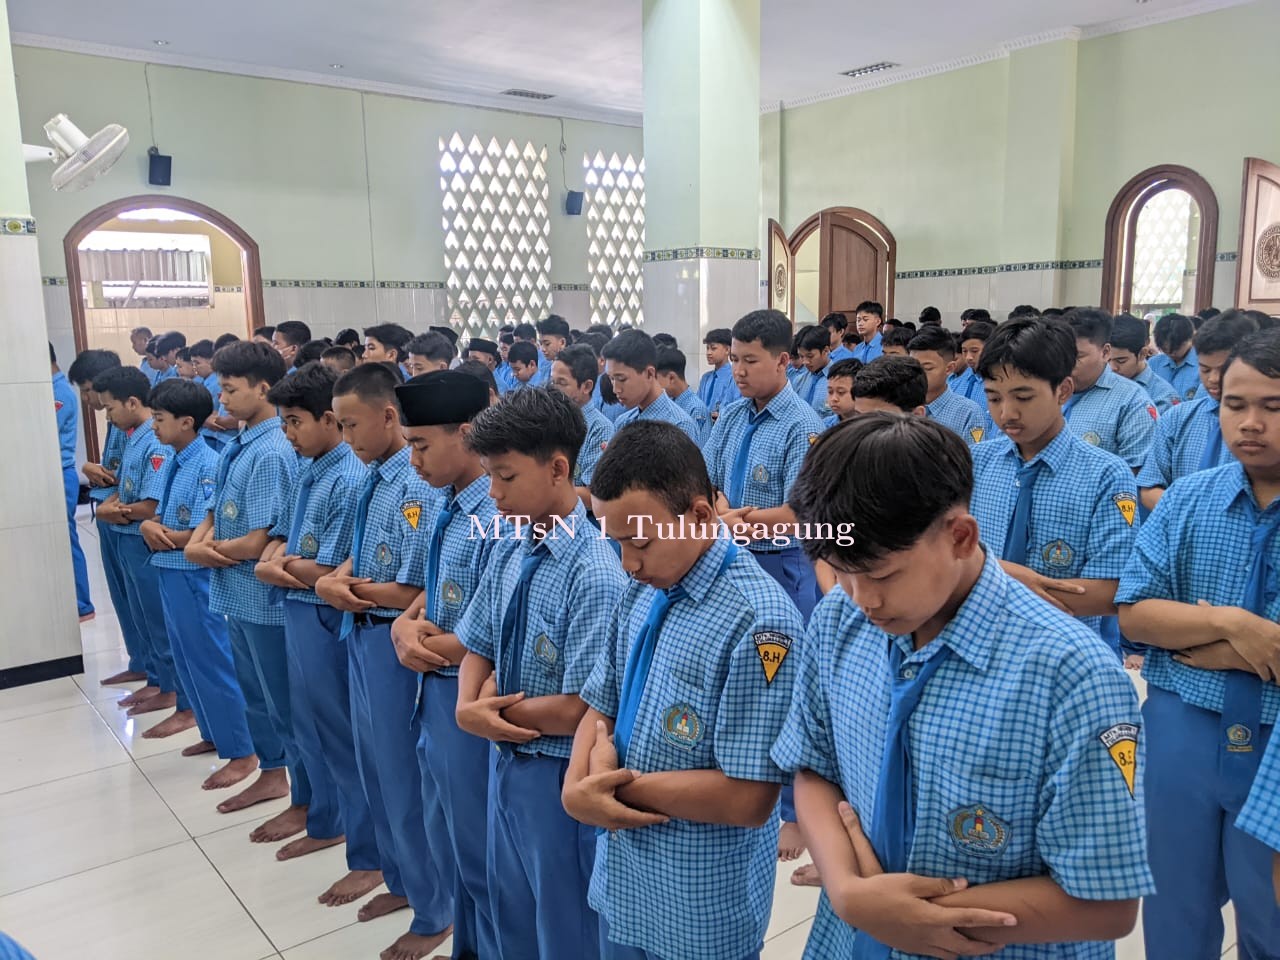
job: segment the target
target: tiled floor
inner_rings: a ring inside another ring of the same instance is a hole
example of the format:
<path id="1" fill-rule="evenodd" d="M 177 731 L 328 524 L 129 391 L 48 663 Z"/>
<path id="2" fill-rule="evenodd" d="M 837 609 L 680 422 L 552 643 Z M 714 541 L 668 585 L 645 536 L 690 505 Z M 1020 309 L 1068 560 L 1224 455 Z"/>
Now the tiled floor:
<path id="1" fill-rule="evenodd" d="M 93 529 L 84 521 L 81 532 L 100 616 L 83 627 L 86 674 L 0 692 L 0 927 L 26 945 L 39 960 L 135 960 L 140 955 L 197 960 L 371 960 L 406 927 L 403 913 L 368 924 L 357 924 L 354 906 L 328 910 L 313 898 L 344 872 L 341 849 L 330 849 L 283 865 L 273 858 L 273 848 L 249 843 L 249 827 L 282 808 L 284 801 L 225 817 L 214 810 L 216 796 L 200 790 L 200 781 L 216 764 L 207 757 L 181 758 L 179 750 L 195 738 L 194 732 L 162 741 L 143 740 L 140 734 L 165 714 L 128 721 L 114 703 L 127 691 L 100 687 L 97 681 L 124 666 L 118 627 L 110 611 Z M 792 866 L 780 866 L 764 960 L 795 960 L 801 956 L 817 893 L 787 883 Z M 1119 960 L 1142 960 L 1141 938 L 1137 932 L 1119 945 Z M 1224 957 L 1235 959 L 1233 923 Z"/>

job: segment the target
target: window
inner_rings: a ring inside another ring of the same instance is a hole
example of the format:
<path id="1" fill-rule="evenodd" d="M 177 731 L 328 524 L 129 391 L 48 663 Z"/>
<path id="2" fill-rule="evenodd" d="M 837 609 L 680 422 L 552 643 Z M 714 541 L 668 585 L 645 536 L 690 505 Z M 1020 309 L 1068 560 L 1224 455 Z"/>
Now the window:
<path id="1" fill-rule="evenodd" d="M 642 268 L 645 220 L 644 203 L 644 160 L 628 155 L 622 160 L 616 153 L 607 159 L 601 151 L 594 156 L 583 156 L 587 191 L 588 264 L 592 323 L 641 325 L 643 320 L 642 303 Z"/>
<path id="2" fill-rule="evenodd" d="M 85 305 L 90 308 L 129 308 L 134 309 L 196 307 L 209 307 L 212 290 L 210 277 L 211 245 L 208 235 L 134 232 L 118 230 L 97 230 L 87 236 L 78 246 Z"/>
<path id="3" fill-rule="evenodd" d="M 533 321 L 545 315 L 550 306 L 549 185 L 546 171 L 547 149 L 509 139 L 504 146 L 494 137 L 485 144 L 475 135 L 467 142 L 456 132 L 449 140 L 440 139 L 440 182 L 443 196 L 446 284 L 452 320 L 473 336 L 492 336 L 503 322 Z"/>

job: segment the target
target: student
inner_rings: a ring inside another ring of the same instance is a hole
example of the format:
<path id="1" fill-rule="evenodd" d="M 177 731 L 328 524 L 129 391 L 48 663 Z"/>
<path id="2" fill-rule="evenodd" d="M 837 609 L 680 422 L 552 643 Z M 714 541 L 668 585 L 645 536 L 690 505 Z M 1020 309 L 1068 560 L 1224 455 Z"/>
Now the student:
<path id="1" fill-rule="evenodd" d="M 586 506 L 590 500 L 589 488 L 598 462 L 615 432 L 615 427 L 605 416 L 592 406 L 593 387 L 598 373 L 596 358 L 589 345 L 579 344 L 560 352 L 553 366 L 552 387 L 569 397 L 582 412 L 586 423 L 586 435 L 575 459 L 573 482 Z"/>
<path id="2" fill-rule="evenodd" d="M 234 334 L 229 332 L 218 336 L 214 341 L 214 352 L 231 343 L 237 342 L 241 339 Z"/>
<path id="3" fill-rule="evenodd" d="M 357 365 L 356 355 L 346 346 L 333 346 L 325 350 L 321 356 L 321 362 L 339 375 L 353 369 Z"/>
<path id="4" fill-rule="evenodd" d="M 496 380 L 488 366 L 481 361 L 473 360 L 465 360 L 452 369 L 459 372 L 480 380 L 485 386 L 488 392 L 490 406 L 501 401 L 501 397 Z"/>
<path id="5" fill-rule="evenodd" d="M 366 921 L 409 905 L 414 914 L 409 929 L 386 952 L 394 958 L 426 956 L 449 935 L 452 887 L 444 872 L 449 858 L 431 848 L 426 829 L 427 819 L 440 816 L 437 797 L 424 797 L 417 750 L 419 734 L 414 708 L 418 687 L 417 675 L 400 664 L 391 637 L 391 625 L 422 593 L 429 540 L 421 524 L 438 513 L 439 496 L 413 473 L 394 390 L 398 382 L 391 368 L 366 362 L 338 380 L 333 389 L 333 409 L 348 445 L 367 466 L 354 509 L 351 556 L 314 583 L 319 597 L 343 613 L 339 634 L 347 648 L 355 751 L 362 760 L 359 769 L 373 817 L 388 892 L 375 896 L 361 908 L 360 919 Z"/>
<path id="6" fill-rule="evenodd" d="M 187 560 L 210 569 L 210 611 L 225 616 L 235 670 L 246 704 L 246 718 L 260 766 L 259 777 L 241 792 L 218 805 L 219 812 L 227 813 L 289 795 L 291 806 L 250 833 L 252 842 L 275 842 L 305 829 L 309 786 L 292 734 L 283 608 L 253 571 L 269 540 L 269 531 L 279 522 L 285 495 L 297 471 L 297 457 L 285 436 L 275 407 L 267 399 L 268 392 L 285 374 L 284 360 L 271 346 L 257 341 L 233 343 L 216 352 L 212 362 L 220 382 L 222 402 L 229 415 L 244 423 L 242 430 L 221 450 L 216 479 L 216 489 L 208 510 L 183 551 Z"/>
<path id="7" fill-rule="evenodd" d="M 466 359 L 481 362 L 496 376 L 496 372 L 501 363 L 499 348 L 496 342 L 483 338 L 473 337 L 469 339 Z"/>
<path id="8" fill-rule="evenodd" d="M 1144 352 L 1148 344 L 1148 323 L 1126 314 L 1113 317 L 1110 339 L 1111 353 L 1109 362 L 1114 372 L 1142 386 L 1161 415 L 1167 414 L 1171 408 L 1181 402 L 1181 397 L 1168 381 L 1156 375 L 1145 358 Z"/>
<path id="9" fill-rule="evenodd" d="M 281 356 L 287 366 L 287 374 L 291 374 L 298 367 L 297 356 L 299 349 L 311 339 L 311 331 L 309 326 L 302 321 L 288 320 L 276 325 L 271 335 L 271 345 Z"/>
<path id="10" fill-rule="evenodd" d="M 277 860 L 288 860 L 342 842 L 345 834 L 347 873 L 320 896 L 318 902 L 330 906 L 344 905 L 365 895 L 383 882 L 380 855 L 369 805 L 359 773 L 352 731 L 347 650 L 340 637 L 341 611 L 327 605 L 315 592 L 315 582 L 350 556 L 355 509 L 366 472 L 363 464 L 345 442 L 331 405 L 337 373 L 320 363 L 310 362 L 272 386 L 266 399 L 278 408 L 285 436 L 300 458 L 297 474 L 255 572 L 258 579 L 284 592 L 283 605 L 292 731 L 311 789 L 304 836 L 277 850 Z"/>
<path id="11" fill-rule="evenodd" d="M 447 368 L 455 368 L 459 362 L 457 345 L 459 338 L 458 332 L 450 326 L 438 325 L 433 325 L 428 328 L 428 332 L 437 334 L 443 337 L 448 343 L 452 354 Z"/>
<path id="12" fill-rule="evenodd" d="M 359 363 L 383 362 L 387 361 L 402 365 L 406 359 L 406 346 L 414 336 L 412 332 L 397 324 L 387 323 L 364 328 L 364 349 L 359 358 Z"/>
<path id="13" fill-rule="evenodd" d="M 186 755 L 213 750 L 226 763 L 203 781 L 203 790 L 223 789 L 244 780 L 259 766 L 245 716 L 246 704 L 236 677 L 225 618 L 209 610 L 209 571 L 187 560 L 182 551 L 207 512 L 216 489 L 218 454 L 198 438 L 198 430 L 212 412 L 213 402 L 201 384 L 170 380 L 154 388 L 150 400 L 156 439 L 170 449 L 164 468 L 156 515 L 140 524 L 140 534 L 150 551 L 149 564 L 155 569 L 164 623 L 179 680 L 190 701 L 194 718 L 176 714 L 142 735 L 159 737 L 167 724 L 175 733 L 197 724 L 203 741 L 182 752 Z"/>
<path id="14" fill-rule="evenodd" d="M 830 336 L 831 354 L 832 363 L 853 357 L 852 349 L 844 344 L 848 327 L 847 317 L 842 313 L 833 311 L 822 318 L 821 326 L 827 330 Z"/>
<path id="15" fill-rule="evenodd" d="M 1222 906 L 1229 898 L 1235 905 L 1237 945 L 1241 956 L 1274 958 L 1280 942 L 1280 911 L 1269 883 L 1272 857 L 1267 845 L 1241 829 L 1240 815 L 1280 709 L 1280 687 L 1276 683 L 1279 602 L 1274 573 L 1280 566 L 1280 501 L 1280 448 L 1273 439 L 1280 422 L 1275 406 L 1280 387 L 1280 332 L 1266 331 L 1250 335 L 1234 347 L 1221 378 L 1221 433 L 1237 461 L 1182 477 L 1168 489 L 1143 527 L 1116 594 L 1125 635 L 1148 645 L 1143 670 L 1149 694 L 1144 707 L 1148 748 L 1146 816 L 1157 893 L 1143 902 L 1143 930 L 1148 957 L 1199 957 L 1219 954 L 1223 948 Z"/>
<path id="16" fill-rule="evenodd" d="M 572 820 L 561 805 L 561 792 L 577 727 L 587 709 L 579 694 L 598 657 L 626 579 L 612 549 L 591 525 L 572 480 L 575 456 L 585 437 L 585 423 L 577 407 L 560 392 L 535 389 L 516 392 L 474 418 L 467 442 L 490 476 L 490 493 L 502 515 L 523 521 L 509 526 L 494 545 L 484 578 L 455 631 L 468 651 L 461 664 L 456 718 L 460 729 L 498 744 L 490 771 L 488 861 L 489 888 L 502 960 L 550 960 L 600 957 L 597 916 L 586 901 L 595 840 L 594 831 Z"/>
<path id="17" fill-rule="evenodd" d="M 413 337 L 405 346 L 402 367 L 408 377 L 415 377 L 432 371 L 448 369 L 455 356 L 455 350 L 446 337 L 436 331 Z"/>
<path id="18" fill-rule="evenodd" d="M 918 319 L 919 328 L 922 333 L 924 325 L 936 325 L 940 327 L 942 323 L 942 319 L 941 312 L 935 306 L 927 306 L 921 310 Z"/>
<path id="19" fill-rule="evenodd" d="M 983 347 L 995 329 L 994 324 L 974 318 L 962 331 L 959 337 L 960 356 L 963 364 L 957 364 L 957 370 L 948 381 L 949 388 L 956 394 L 977 404 L 986 414 L 987 410 L 985 393 L 981 380 L 977 375 L 976 370 Z"/>
<path id="20" fill-rule="evenodd" d="M 677 340 L 673 335 L 666 333 L 657 333 L 652 336 L 655 346 L 660 349 L 666 348 L 679 349 L 679 345 Z"/>
<path id="21" fill-rule="evenodd" d="M 858 415 L 873 412 L 902 412 L 917 416 L 926 416 L 925 400 L 929 383 L 920 362 L 910 357 L 886 357 L 882 356 L 860 368 L 854 376 L 852 393 L 854 413 Z"/>
<path id="22" fill-rule="evenodd" d="M 1035 306 L 1027 304 L 1016 305 L 1009 313 L 1007 317 L 1008 320 L 1020 319 L 1030 317 L 1032 318 L 1041 316 L 1041 313 Z"/>
<path id="23" fill-rule="evenodd" d="M 882 339 L 879 331 L 884 319 L 884 311 L 882 305 L 874 301 L 863 301 L 857 308 L 855 314 L 855 326 L 861 341 L 853 350 L 854 357 L 866 364 L 882 355 Z"/>
<path id="24" fill-rule="evenodd" d="M 824 428 L 828 428 L 855 415 L 853 386 L 855 377 L 862 366 L 860 361 L 849 358 L 837 362 L 833 362 L 827 372 L 827 404 L 833 413 L 822 421 Z"/>
<path id="25" fill-rule="evenodd" d="M 896 326 L 881 333 L 882 341 L 882 356 L 909 356 L 908 347 L 912 339 L 916 336 L 916 332 L 900 326 Z"/>
<path id="26" fill-rule="evenodd" d="M 176 356 L 178 351 L 186 346 L 186 339 L 180 332 L 172 331 L 151 338 L 146 345 L 146 364 L 148 369 L 144 370 L 152 387 L 165 380 L 180 376 L 176 367 Z"/>
<path id="27" fill-rule="evenodd" d="M 990 324 L 994 326 L 990 312 L 984 308 L 969 308 L 961 313 L 961 328 L 962 332 L 967 330 L 972 323 L 980 322 Z"/>
<path id="28" fill-rule="evenodd" d="M 364 350 L 364 345 L 361 340 L 361 334 L 353 328 L 345 328 L 339 331 L 334 339 L 334 345 L 348 348 L 359 363 Z"/>
<path id="29" fill-rule="evenodd" d="M 791 340 L 789 351 L 789 364 L 787 372 L 788 381 L 793 387 L 804 375 L 806 371 L 803 361 L 800 355 L 800 339 L 808 331 L 813 329 L 813 325 L 805 325 L 796 330 Z"/>
<path id="30" fill-rule="evenodd" d="M 657 380 L 666 394 L 694 423 L 698 435 L 695 441 L 700 445 L 706 442 L 713 424 L 705 406 L 689 387 L 686 377 L 686 357 L 677 347 L 658 347 L 655 367 Z"/>
<path id="31" fill-rule="evenodd" d="M 804 369 L 802 374 L 792 382 L 792 386 L 800 397 L 822 418 L 832 413 L 826 402 L 826 380 L 831 358 L 829 333 L 823 325 L 805 329 L 796 339 L 798 353 Z"/>
<path id="32" fill-rule="evenodd" d="M 1078 358 L 1071 374 L 1074 389 L 1063 406 L 1063 413 L 1070 429 L 1087 442 L 1124 459 L 1136 475 L 1146 458 L 1159 412 L 1141 387 L 1115 373 L 1109 366 L 1111 317 L 1103 311 L 1094 309 L 1075 309 L 1063 318 L 1075 334 Z"/>
<path id="33" fill-rule="evenodd" d="M 76 450 L 79 413 L 79 398 L 64 373 L 59 369 L 53 344 L 49 341 L 54 408 L 59 439 L 62 476 L 75 588 L 79 620 L 83 623 L 94 618 L 95 612 L 90 593 L 87 564 L 79 539 L 76 511 L 80 495 L 80 481 L 76 466 Z"/>
<path id="34" fill-rule="evenodd" d="M 601 652 L 580 694 L 588 708 L 578 726 L 563 792 L 565 810 L 585 824 L 599 828 L 589 903 L 601 914 L 601 955 L 608 960 L 644 960 L 651 957 L 755 958 L 763 945 L 776 873 L 779 789 L 788 779 L 768 755 L 787 713 L 804 622 L 779 585 L 725 536 L 713 505 L 715 494 L 697 448 L 668 424 L 642 422 L 623 429 L 599 465 L 592 489 L 596 513 L 621 545 L 623 568 L 632 578 L 608 623 Z"/>
<path id="35" fill-rule="evenodd" d="M 819 605 L 802 645 L 790 713 L 771 755 L 782 769 L 796 772 L 796 807 L 825 886 L 805 955 L 825 957 L 974 954 L 991 952 L 991 944 L 1022 943 L 1010 957 L 1112 957 L 1112 944 L 1133 927 L 1140 897 L 1151 892 L 1142 821 L 1138 702 L 1132 683 L 1095 634 L 1038 600 L 1009 577 L 980 542 L 978 524 L 968 512 L 972 475 L 968 448 L 954 433 L 925 418 L 876 413 L 822 436 L 806 462 L 790 498 L 800 522 L 856 531 L 852 536 L 806 539 L 806 550 L 836 568 L 840 587 Z M 848 463 L 883 463 L 884 469 L 850 471 Z M 985 729 L 1003 731 L 998 742 L 982 734 Z"/>
<path id="36" fill-rule="evenodd" d="M 1236 819 L 1237 828 L 1262 842 L 1273 850 L 1272 859 L 1272 885 L 1277 901 L 1280 902 L 1280 818 L 1277 800 L 1280 796 L 1280 738 L 1272 737 L 1262 759 L 1247 801 Z"/>
<path id="37" fill-rule="evenodd" d="M 175 356 L 175 367 L 177 371 L 178 378 L 186 380 L 191 380 L 195 379 L 195 371 L 189 348 L 183 348 L 178 350 Z"/>
<path id="38" fill-rule="evenodd" d="M 275 328 L 273 325 L 263 325 L 253 330 L 251 336 L 251 340 L 268 346 L 272 346 L 272 338 Z"/>
<path id="39" fill-rule="evenodd" d="M 621 429 L 627 423 L 639 420 L 661 420 L 679 426 L 695 443 L 699 443 L 699 427 L 665 392 L 656 374 L 657 352 L 649 335 L 640 330 L 630 330 L 620 334 L 607 344 L 602 352 L 613 391 L 626 410 L 614 423 L 616 429 Z"/>
<path id="40" fill-rule="evenodd" d="M 1138 477 L 1141 500 L 1146 509 L 1153 510 L 1163 493 L 1176 479 L 1202 469 L 1207 469 L 1231 462 L 1233 454 L 1224 442 L 1219 422 L 1222 374 L 1232 350 L 1245 337 L 1257 330 L 1255 321 L 1240 311 L 1234 310 L 1205 322 L 1195 336 L 1194 352 L 1200 383 L 1205 395 L 1181 403 L 1157 423 L 1148 456 Z"/>
<path id="41" fill-rule="evenodd" d="M 602 334 L 589 332 L 583 336 L 581 342 L 590 346 L 596 354 L 598 369 L 591 405 L 613 424 L 617 419 L 627 409 L 618 401 L 609 378 L 605 373 L 606 362 L 602 354 L 604 348 L 611 340 Z"/>
<path id="42" fill-rule="evenodd" d="M 535 347 L 537 360 L 537 371 L 531 381 L 533 386 L 542 386 L 550 376 L 549 368 L 550 363 L 538 348 L 538 334 L 535 325 L 531 323 L 520 323 L 515 326 L 513 333 L 515 342 L 527 342 Z"/>
<path id="43" fill-rule="evenodd" d="M 221 388 L 218 377 L 212 366 L 212 358 L 217 348 L 214 343 L 208 340 L 200 340 L 193 344 L 190 349 L 197 382 L 201 383 L 210 394 L 212 399 L 213 411 L 200 429 L 200 435 L 206 444 L 216 452 L 220 452 L 222 448 L 239 427 L 238 421 L 228 415 L 221 403 Z"/>
<path id="44" fill-rule="evenodd" d="M 1195 398 L 1200 382 L 1197 353 L 1193 345 L 1193 339 L 1197 332 L 1191 321 L 1183 315 L 1172 313 L 1159 318 L 1154 326 L 1154 341 L 1160 352 L 1149 360 L 1150 369 L 1170 384 L 1185 402 Z"/>
<path id="45" fill-rule="evenodd" d="M 508 362 L 511 371 L 512 383 L 508 391 L 520 390 L 533 386 L 539 370 L 539 354 L 536 346 L 526 341 L 515 341 L 508 352 Z"/>
<path id="46" fill-rule="evenodd" d="M 957 362 L 954 337 L 939 325 L 929 324 L 913 335 L 908 347 L 910 354 L 923 368 L 927 381 L 926 404 L 927 414 L 955 432 L 971 445 L 981 442 L 985 436 L 986 413 L 976 404 L 952 392 L 948 387 L 948 377 L 954 370 Z"/>
<path id="47" fill-rule="evenodd" d="M 324 353 L 331 347 L 331 341 L 327 338 L 309 340 L 297 349 L 294 359 L 294 365 L 295 369 L 312 362 L 321 362 Z"/>
<path id="48" fill-rule="evenodd" d="M 412 465 L 419 477 L 440 492 L 438 513 L 423 516 L 419 526 L 429 538 L 423 594 L 392 625 L 392 638 L 401 666 L 419 675 L 416 711 L 421 719 L 417 748 L 424 805 L 430 797 L 442 812 L 439 826 L 428 817 L 426 828 L 433 850 L 448 851 L 441 864 L 453 894 L 453 956 L 469 958 L 498 956 L 497 929 L 489 894 L 486 855 L 488 772 L 491 749 L 485 740 L 462 731 L 456 722 L 459 666 L 467 652 L 453 631 L 480 590 L 495 539 L 475 534 L 476 525 L 488 532 L 500 515 L 488 494 L 489 480 L 477 455 L 466 446 L 472 420 L 490 406 L 488 387 L 476 378 L 454 370 L 427 374 L 396 388 Z M 556 368 L 573 349 L 559 351 Z"/>
<path id="49" fill-rule="evenodd" d="M 145 373 L 152 370 L 146 358 L 146 348 L 148 343 L 154 335 L 149 327 L 140 326 L 130 330 L 130 344 L 135 354 L 140 357 L 139 368 Z"/>
<path id="50" fill-rule="evenodd" d="M 721 407 L 740 398 L 729 359 L 731 343 L 731 332 L 727 327 L 709 330 L 703 341 L 706 362 L 712 368 L 700 377 L 698 397 L 707 409 L 713 424 L 718 417 Z"/>
<path id="51" fill-rule="evenodd" d="M 570 328 L 566 320 L 558 315 L 552 314 L 537 322 L 538 344 L 542 354 L 548 366 L 553 363 L 561 351 L 569 345 Z M 548 380 L 551 375 L 549 369 L 545 375 Z"/>
<path id="52" fill-rule="evenodd" d="M 1031 318 L 1003 323 L 987 342 L 979 366 L 992 414 L 1004 434 L 974 448 L 973 514 L 985 543 L 1000 555 L 1005 572 L 1060 609 L 1080 618 L 1121 654 L 1114 599 L 1117 581 L 1131 552 L 1138 527 L 1137 488 L 1131 471 L 1116 457 L 1088 443 L 1066 428 L 1061 405 L 1070 394 L 1069 376 L 1078 352 L 1072 330 L 1060 321 Z"/>

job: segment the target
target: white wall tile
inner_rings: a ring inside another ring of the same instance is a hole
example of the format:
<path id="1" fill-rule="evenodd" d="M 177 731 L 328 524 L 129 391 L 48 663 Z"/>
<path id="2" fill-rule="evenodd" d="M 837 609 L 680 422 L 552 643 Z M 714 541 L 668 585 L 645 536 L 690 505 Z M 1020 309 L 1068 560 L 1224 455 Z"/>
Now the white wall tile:
<path id="1" fill-rule="evenodd" d="M 5 625 L 0 634 L 0 669 L 78 655 L 81 651 L 67 524 L 64 513 L 57 521 L 0 530 L 0 610 L 4 611 Z M 11 497 L 18 490 L 29 491 L 25 504 L 31 509 L 42 508 L 40 501 L 46 497 L 61 502 L 62 490 L 60 479 L 56 489 L 35 487 L 29 479 L 14 487 L 6 477 L 4 488 Z M 11 463 L 15 458 L 5 457 L 5 463 Z"/>

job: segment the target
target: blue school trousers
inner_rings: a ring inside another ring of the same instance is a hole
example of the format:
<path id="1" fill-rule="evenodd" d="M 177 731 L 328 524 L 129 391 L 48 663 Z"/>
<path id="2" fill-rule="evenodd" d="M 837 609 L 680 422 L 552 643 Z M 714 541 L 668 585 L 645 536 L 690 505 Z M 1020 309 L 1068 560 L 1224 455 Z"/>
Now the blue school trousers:
<path id="1" fill-rule="evenodd" d="M 679 958 L 662 958 L 648 951 L 636 947 L 617 944 L 608 939 L 608 927 L 607 922 L 602 915 L 599 920 L 600 930 L 601 956 L 602 960 L 679 960 Z M 739 960 L 760 960 L 760 951 L 756 951 Z"/>
<path id="2" fill-rule="evenodd" d="M 64 492 L 67 511 L 70 544 L 78 612 L 79 616 L 86 616 L 95 612 L 91 597 L 86 559 L 79 538 L 76 517 L 80 487 L 78 472 L 73 467 L 63 469 Z"/>
<path id="3" fill-rule="evenodd" d="M 226 620 L 236 674 L 246 703 L 246 718 L 261 770 L 288 766 L 291 788 L 291 804 L 306 805 L 310 798 L 310 788 L 305 769 L 297 756 L 292 735 L 289 709 L 287 653 L 283 626 L 258 624 L 227 615 Z"/>
<path id="4" fill-rule="evenodd" d="M 158 677 L 152 668 L 142 636 L 134 620 L 129 600 L 127 581 L 121 565 L 118 546 L 119 534 L 114 525 L 98 519 L 97 527 L 104 574 L 112 604 L 118 620 L 128 656 L 128 671 L 146 673 L 148 685 L 159 686 Z"/>
<path id="5" fill-rule="evenodd" d="M 191 708 L 186 693 L 179 682 L 166 626 L 157 570 L 149 563 L 151 552 L 140 534 L 117 533 L 117 544 L 121 567 L 126 579 L 128 598 L 133 618 L 148 652 L 150 666 L 147 674 L 155 673 L 162 692 L 177 692 L 177 710 L 187 710 Z"/>
<path id="6" fill-rule="evenodd" d="M 220 758 L 229 760 L 252 756 L 254 748 L 246 718 L 246 703 L 237 680 L 225 618 L 209 610 L 210 570 L 157 568 L 166 626 L 177 673 L 195 714 L 202 737 L 213 743 Z"/>
<path id="7" fill-rule="evenodd" d="M 803 549 L 797 544 L 776 552 L 750 551 L 764 571 L 780 584 L 798 608 L 806 624 L 814 607 L 821 597 L 813 567 L 804 554 Z"/>

